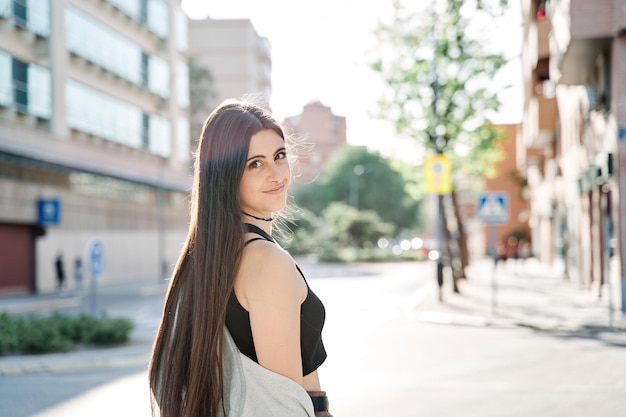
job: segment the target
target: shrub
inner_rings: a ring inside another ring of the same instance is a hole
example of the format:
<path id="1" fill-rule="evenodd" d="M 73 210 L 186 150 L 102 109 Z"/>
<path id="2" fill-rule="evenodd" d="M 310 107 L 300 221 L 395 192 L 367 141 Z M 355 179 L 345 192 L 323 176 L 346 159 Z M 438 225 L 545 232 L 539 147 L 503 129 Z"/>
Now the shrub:
<path id="1" fill-rule="evenodd" d="M 90 315 L 83 313 L 77 316 L 68 316 L 56 313 L 52 316 L 56 322 L 62 335 L 70 339 L 74 343 L 87 343 L 87 337 L 94 327 L 99 325 L 100 320 Z"/>
<path id="2" fill-rule="evenodd" d="M 127 341 L 128 337 L 134 326 L 131 320 L 121 318 L 115 319 L 103 319 L 97 322 L 95 326 L 86 331 L 85 336 L 84 343 L 98 345 L 113 345 L 122 343 Z"/>
<path id="3" fill-rule="evenodd" d="M 62 334 L 59 324 L 59 320 L 55 317 L 41 317 L 31 316 L 17 319 L 17 350 L 24 353 L 45 353 L 63 351 L 69 350 L 72 346 L 72 340 Z"/>
<path id="4" fill-rule="evenodd" d="M 7 313 L 4 312 L 0 314 L 0 356 L 4 355 L 17 349 L 17 332 L 15 324 L 15 320 L 14 322 Z"/>
<path id="5" fill-rule="evenodd" d="M 98 318 L 83 314 L 76 316 L 69 316 L 56 313 L 50 316 L 34 316 L 12 317 L 3 312 L 0 316 L 0 355 L 5 355 L 11 353 L 38 354 L 44 353 L 68 351 L 77 344 L 109 346 L 126 342 L 134 326 L 131 320 L 124 318 L 118 318 L 114 319 L 105 317 Z"/>

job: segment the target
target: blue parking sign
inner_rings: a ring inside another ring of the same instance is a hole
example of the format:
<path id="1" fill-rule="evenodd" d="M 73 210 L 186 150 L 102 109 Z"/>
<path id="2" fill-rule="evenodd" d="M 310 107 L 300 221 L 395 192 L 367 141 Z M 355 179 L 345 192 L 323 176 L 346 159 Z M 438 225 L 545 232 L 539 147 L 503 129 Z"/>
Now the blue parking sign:
<path id="1" fill-rule="evenodd" d="M 93 278 L 96 278 L 101 275 L 104 269 L 105 264 L 104 253 L 104 249 L 102 243 L 98 240 L 94 239 L 89 243 L 87 253 L 88 268 Z"/>
<path id="2" fill-rule="evenodd" d="M 41 198 L 37 202 L 38 225 L 56 225 L 60 224 L 61 216 L 61 201 L 57 198 Z"/>

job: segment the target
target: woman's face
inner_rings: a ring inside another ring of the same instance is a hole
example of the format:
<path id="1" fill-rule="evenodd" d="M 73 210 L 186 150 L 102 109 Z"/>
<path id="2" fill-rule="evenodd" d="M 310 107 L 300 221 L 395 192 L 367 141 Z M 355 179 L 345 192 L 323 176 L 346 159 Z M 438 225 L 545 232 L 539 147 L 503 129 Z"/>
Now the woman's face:
<path id="1" fill-rule="evenodd" d="M 273 129 L 264 129 L 253 135 L 251 139 L 244 172 L 239 187 L 239 193 L 242 211 L 260 217 L 269 217 L 271 213 L 281 210 L 286 205 L 287 189 L 290 183 L 290 170 L 284 141 Z"/>

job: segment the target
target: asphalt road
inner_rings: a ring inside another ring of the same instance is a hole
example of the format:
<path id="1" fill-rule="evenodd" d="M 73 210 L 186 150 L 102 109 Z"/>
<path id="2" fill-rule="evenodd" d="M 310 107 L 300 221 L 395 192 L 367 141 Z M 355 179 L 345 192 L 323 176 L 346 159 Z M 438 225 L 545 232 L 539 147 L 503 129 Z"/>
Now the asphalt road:
<path id="1" fill-rule="evenodd" d="M 332 414 L 336 417 L 356 416 L 433 417 L 511 417 L 535 415 L 546 417 L 612 417 L 626 415 L 626 348 L 619 344 L 613 344 L 589 336 L 537 331 L 518 327 L 509 328 L 431 324 L 417 319 L 422 299 L 433 296 L 434 266 L 428 263 L 392 264 L 361 266 L 317 265 L 301 262 L 302 267 L 313 289 L 327 306 L 327 321 L 324 338 L 329 357 L 319 370 L 323 387 L 329 394 Z M 90 370 L 67 373 L 42 373 L 0 376 L 0 417 L 28 417 L 119 416 L 148 417 L 150 413 L 145 368 L 133 366 L 126 368 Z M 111 299 L 111 315 L 133 314 L 140 319 L 139 333 L 148 339 L 157 321 L 163 297 L 158 293 L 139 295 L 134 291 L 125 291 L 120 287 L 120 293 Z M 103 307 L 107 304 L 107 296 L 101 300 Z"/>

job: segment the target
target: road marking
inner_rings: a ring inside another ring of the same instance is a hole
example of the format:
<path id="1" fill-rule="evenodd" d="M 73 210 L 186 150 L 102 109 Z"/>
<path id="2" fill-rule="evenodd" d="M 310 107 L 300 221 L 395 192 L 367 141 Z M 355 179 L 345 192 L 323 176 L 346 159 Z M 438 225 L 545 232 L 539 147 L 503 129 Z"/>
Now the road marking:
<path id="1" fill-rule="evenodd" d="M 404 303 L 402 307 L 402 311 L 408 316 L 413 316 L 414 314 L 412 311 L 434 290 L 435 286 L 433 282 L 428 282 L 427 284 L 419 289 Z"/>

